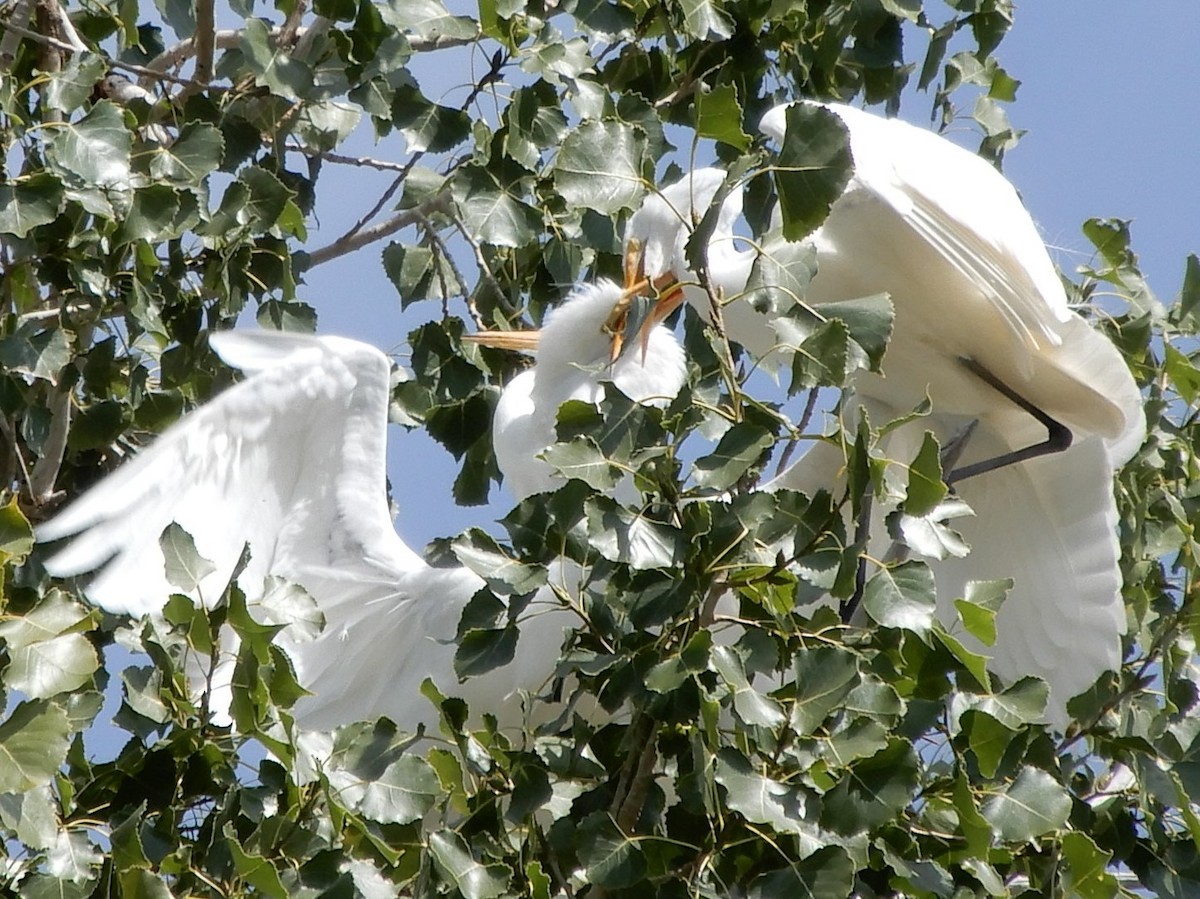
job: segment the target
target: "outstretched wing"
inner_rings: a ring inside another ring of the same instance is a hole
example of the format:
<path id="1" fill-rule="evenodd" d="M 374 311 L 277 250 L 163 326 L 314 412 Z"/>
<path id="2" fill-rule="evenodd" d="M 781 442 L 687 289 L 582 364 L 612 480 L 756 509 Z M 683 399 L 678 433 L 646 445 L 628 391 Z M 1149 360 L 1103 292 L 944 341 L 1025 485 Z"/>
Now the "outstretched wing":
<path id="1" fill-rule="evenodd" d="M 111 611 L 139 615 L 158 610 L 172 589 L 166 579 L 160 535 L 174 521 L 193 536 L 199 554 L 215 565 L 196 590 L 196 600 L 208 606 L 218 599 L 243 549 L 249 546 L 250 562 L 240 581 L 252 601 L 268 573 L 304 584 L 306 570 L 338 571 L 341 580 L 373 579 L 382 572 L 396 575 L 425 565 L 396 535 L 388 513 L 385 490 L 385 451 L 389 364 L 375 348 L 345 339 L 256 332 L 231 332 L 212 336 L 212 346 L 227 361 L 251 375 L 172 427 L 147 449 L 38 530 L 38 539 L 46 541 L 78 535 L 46 565 L 52 575 L 69 576 L 103 568 L 86 590 L 90 600 Z"/>

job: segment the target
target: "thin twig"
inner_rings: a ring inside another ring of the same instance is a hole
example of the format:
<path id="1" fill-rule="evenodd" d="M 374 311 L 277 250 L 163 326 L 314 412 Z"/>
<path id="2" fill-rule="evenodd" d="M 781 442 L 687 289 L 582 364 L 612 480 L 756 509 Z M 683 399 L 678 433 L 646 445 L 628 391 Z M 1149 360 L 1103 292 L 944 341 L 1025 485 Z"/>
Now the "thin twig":
<path id="1" fill-rule="evenodd" d="M 479 330 L 487 330 L 471 293 L 467 291 L 467 282 L 441 237 L 437 232 L 436 228 L 426 215 L 422 215 L 420 221 L 425 230 L 428 237 L 435 246 L 439 254 L 446 262 L 459 285 L 466 302 L 470 316 Z M 443 303 L 443 313 L 446 318 L 449 314 L 449 310 L 446 304 L 448 297 L 443 278 L 441 277 L 439 264 L 439 279 L 442 283 Z M 457 222 L 457 217 L 452 216 L 453 220 Z"/>
<path id="2" fill-rule="evenodd" d="M 480 244 L 469 232 L 459 217 L 456 215 L 451 217 L 452 222 L 463 238 L 472 249 L 481 277 L 494 292 L 497 296 L 498 302 L 508 315 L 514 315 L 516 310 L 511 308 L 507 301 L 507 297 L 503 289 L 488 265 Z M 477 310 L 473 315 L 478 321 L 478 315 Z M 469 303 L 473 306 L 473 300 L 469 297 Z M 481 328 L 485 327 L 480 323 Z"/>
<path id="3" fill-rule="evenodd" d="M 0 415 L 0 434 L 10 445 L 27 489 L 31 483 L 29 470 L 22 454 L 15 434 L 6 416 Z"/>
<path id="4" fill-rule="evenodd" d="M 347 233 L 330 244 L 315 251 L 310 256 L 310 266 L 319 265 L 362 248 L 371 243 L 384 238 L 408 226 L 419 223 L 423 217 L 434 211 L 446 211 L 449 206 L 450 198 L 448 193 L 439 193 L 413 209 L 398 214 L 387 220 L 369 228 Z"/>
<path id="5" fill-rule="evenodd" d="M 371 168 L 383 171 L 407 172 L 409 168 L 408 163 L 400 163 L 363 156 L 348 156 L 295 144 L 289 144 L 287 150 L 332 163 Z"/>
<path id="6" fill-rule="evenodd" d="M 800 420 L 794 432 L 800 435 L 806 429 L 814 412 L 819 392 L 818 388 L 814 387 L 809 389 L 807 401 Z M 776 469 L 777 478 L 786 468 L 799 441 L 799 437 L 792 437 L 785 446 Z"/>

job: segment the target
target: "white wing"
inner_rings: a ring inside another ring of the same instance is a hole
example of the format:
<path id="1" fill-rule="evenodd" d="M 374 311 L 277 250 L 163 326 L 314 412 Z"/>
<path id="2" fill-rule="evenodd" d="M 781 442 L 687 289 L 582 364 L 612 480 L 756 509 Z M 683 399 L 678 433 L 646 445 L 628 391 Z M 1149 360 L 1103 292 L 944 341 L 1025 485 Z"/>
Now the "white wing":
<path id="1" fill-rule="evenodd" d="M 1010 183 L 983 159 L 928 131 L 845 106 L 828 104 L 848 128 L 856 172 L 852 181 L 812 240 L 818 251 L 818 272 L 807 297 L 814 304 L 886 291 L 897 306 L 896 330 L 884 363 L 885 379 L 861 377 L 860 390 L 899 407 L 914 406 L 927 388 L 937 411 L 978 415 L 997 405 L 995 396 L 976 379 L 965 376 L 957 357 L 973 358 L 1036 405 L 1079 431 L 1104 435 L 1115 458 L 1129 458 L 1145 431 L 1139 392 L 1122 359 L 1111 343 L 1068 308 L 1065 293 L 1036 227 Z M 774 139 L 783 140 L 786 107 L 777 107 L 762 118 L 761 129 Z"/>
<path id="2" fill-rule="evenodd" d="M 40 541 L 80 534 L 46 566 L 53 575 L 67 576 L 105 567 L 88 588 L 89 599 L 112 611 L 140 615 L 158 610 L 171 590 L 165 577 L 158 539 L 166 525 L 176 521 L 195 538 L 199 553 L 214 563 L 216 570 L 201 582 L 198 598 L 207 605 L 217 600 L 245 544 L 250 544 L 251 562 L 242 580 L 252 599 L 269 573 L 295 580 L 307 568 L 339 568 L 348 579 L 378 571 L 405 572 L 425 564 L 394 534 L 386 503 L 384 458 L 389 365 L 378 350 L 352 341 L 260 332 L 213 335 L 213 346 L 227 361 L 254 374 L 179 422 L 144 451 L 39 530 Z"/>
<path id="3" fill-rule="evenodd" d="M 173 520 L 184 527 L 216 570 L 202 581 L 195 599 L 210 605 L 218 599 L 245 544 L 252 559 L 239 581 L 252 604 L 261 598 L 264 578 L 271 574 L 305 587 L 325 617 L 327 627 L 312 641 L 286 629 L 277 640 L 293 659 L 300 682 L 316 695 L 302 699 L 294 709 L 302 726 L 318 729 L 386 714 L 407 730 L 436 723 L 436 713 L 417 690 L 423 678 L 432 676 L 445 693 L 464 696 L 473 708 L 493 712 L 517 688 L 536 690 L 552 672 L 553 653 L 519 651 L 512 666 L 459 685 L 453 671 L 454 637 L 463 607 L 483 583 L 465 568 L 433 569 L 399 540 L 390 520 L 384 487 L 389 364 L 379 350 L 347 339 L 233 331 L 210 338 L 222 358 L 252 375 L 178 422 L 147 449 L 38 530 L 43 541 L 79 534 L 46 565 L 54 576 L 79 574 L 104 566 L 86 590 L 89 599 L 110 611 L 141 615 L 157 612 L 172 590 L 166 580 L 159 535 Z M 555 605 L 522 631 L 522 639 L 556 646 L 570 617 Z M 227 666 L 215 673 L 218 691 L 227 702 Z"/>

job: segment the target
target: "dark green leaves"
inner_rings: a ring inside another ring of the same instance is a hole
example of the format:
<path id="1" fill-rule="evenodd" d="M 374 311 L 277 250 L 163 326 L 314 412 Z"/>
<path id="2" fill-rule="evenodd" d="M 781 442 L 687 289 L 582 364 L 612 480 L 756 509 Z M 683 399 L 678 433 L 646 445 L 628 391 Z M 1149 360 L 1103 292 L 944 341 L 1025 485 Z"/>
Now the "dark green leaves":
<path id="1" fill-rule="evenodd" d="M 51 700 L 19 703 L 0 725 L 0 793 L 21 793 L 48 782 L 53 778 L 66 755 L 70 728 L 66 709 Z"/>
<path id="2" fill-rule="evenodd" d="M 1070 811 L 1070 798 L 1060 784 L 1046 772 L 1030 766 L 1025 766 L 1014 782 L 990 798 L 983 807 L 982 813 L 1002 840 L 1021 841 L 1029 840 L 1064 826 Z"/>
<path id="3" fill-rule="evenodd" d="M 132 135 L 125 125 L 124 114 L 118 106 L 106 100 L 96 104 L 88 114 L 76 122 L 62 125 L 50 143 L 51 158 L 56 168 L 86 184 L 102 188 L 130 189 L 130 153 L 132 146 Z"/>
<path id="4" fill-rule="evenodd" d="M 791 240 L 801 239 L 817 227 L 824 219 L 833 203 L 841 194 L 849 180 L 852 162 L 845 129 L 836 115 L 820 107 L 804 104 L 794 104 L 786 110 L 786 135 L 778 157 L 775 178 L 782 214 L 784 236 Z"/>
<path id="5" fill-rule="evenodd" d="M 63 192 L 59 179 L 48 173 L 42 173 L 31 177 L 0 185 L 0 233 L 7 233 L 23 239 L 34 228 L 55 221 L 63 202 Z"/>

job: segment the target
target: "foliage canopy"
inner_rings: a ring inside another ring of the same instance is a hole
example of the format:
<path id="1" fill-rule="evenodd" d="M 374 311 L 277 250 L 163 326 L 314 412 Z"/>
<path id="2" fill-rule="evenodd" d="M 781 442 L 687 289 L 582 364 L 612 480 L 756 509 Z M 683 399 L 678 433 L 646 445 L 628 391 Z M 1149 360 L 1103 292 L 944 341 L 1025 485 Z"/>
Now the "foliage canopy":
<path id="1" fill-rule="evenodd" d="M 574 600 L 588 614 L 559 661 L 569 691 L 613 715 L 565 715 L 515 739 L 450 697 L 454 684 L 425 685 L 443 720 L 432 749 L 384 721 L 343 726 L 319 746 L 291 734 L 287 709 L 299 694 L 288 664 L 231 588 L 225 607 L 206 617 L 182 597 L 165 597 L 162 620 L 129 623 L 93 610 L 42 572 L 30 527 L 229 380 L 204 339 L 251 309 L 264 326 L 311 330 L 320 311 L 304 287 L 308 271 L 377 253 L 403 304 L 428 310 L 394 390 L 393 420 L 425 429 L 462 462 L 453 495 L 462 504 L 483 502 L 497 477 L 487 422 L 514 358 L 461 343 L 464 329 L 536 323 L 570 283 L 619 273 L 622 225 L 655 183 L 713 157 L 746 187 L 748 223 L 761 230 L 776 195 L 797 238 L 818 224 L 848 173 L 845 149 L 829 134 L 773 160 L 755 136 L 760 114 L 790 97 L 858 98 L 896 110 L 906 84 L 929 90 L 935 115 L 947 124 L 967 98 L 983 153 L 998 161 L 1019 139 L 1004 112 L 1018 85 L 994 55 L 1014 17 L 1009 0 L 816 0 L 806 3 L 711 0 L 483 0 L 468 12 L 433 0 L 155 3 L 12 0 L 0 19 L 0 420 L 6 503 L 0 507 L 0 679 L 7 702 L 0 726 L 0 810 L 6 895 L 39 896 L 647 895 L 868 896 L 1130 895 L 1124 872 L 1160 896 L 1192 896 L 1200 886 L 1200 737 L 1196 664 L 1200 262 L 1190 257 L 1178 302 L 1160 304 L 1139 274 L 1126 222 L 1094 219 L 1083 226 L 1097 253 L 1072 287 L 1081 304 L 1102 284 L 1122 301 L 1092 314 L 1121 349 L 1146 392 L 1150 437 L 1118 482 L 1129 633 L 1124 666 L 1070 706 L 1076 721 L 1064 736 L 1038 725 L 1045 687 L 1031 678 L 1003 686 L 934 616 L 933 578 L 920 560 L 876 573 L 863 597 L 874 628 L 848 628 L 813 598 L 849 596 L 862 547 L 841 520 L 883 468 L 869 424 L 847 423 L 848 496 L 755 493 L 756 477 L 808 424 L 782 396 L 759 396 L 735 347 L 690 315 L 684 325 L 691 367 L 687 389 L 666 412 L 638 407 L 612 391 L 602 404 L 564 406 L 551 461 L 574 479 L 511 510 L 498 533 L 472 530 L 431 550 L 487 572 L 490 592 L 464 618 L 458 661 L 463 676 L 484 676 L 510 653 L 521 599 L 561 555 L 592 572 Z M 856 368 L 877 366 L 890 326 L 887 302 L 869 297 L 818 323 L 787 292 L 763 287 L 755 300 L 781 316 L 792 347 L 783 378 L 789 397 L 841 386 Z M 216 728 L 184 687 L 183 658 L 212 652 L 224 627 L 242 637 L 234 729 Z M 324 247 L 307 239 L 317 198 L 354 178 L 355 165 L 395 174 L 358 226 Z M 906 539 L 920 552 L 944 539 L 936 446 L 912 461 Z M 717 643 L 704 616 L 715 585 L 737 590 L 743 634 Z M 985 640 L 1004 584 L 982 584 L 961 602 L 961 627 Z M 90 741 L 107 692 L 122 696 L 114 721 L 128 736 L 114 758 L 98 758 Z M 199 561 L 183 533 L 168 533 L 173 583 L 185 591 Z M 628 508 L 608 496 L 619 471 L 632 471 L 643 503 Z M 380 139 L 375 159 L 346 152 L 363 128 Z M 119 645 L 141 650 L 122 672 L 105 665 Z M 447 89 L 445 70 L 469 70 L 470 84 Z"/>

